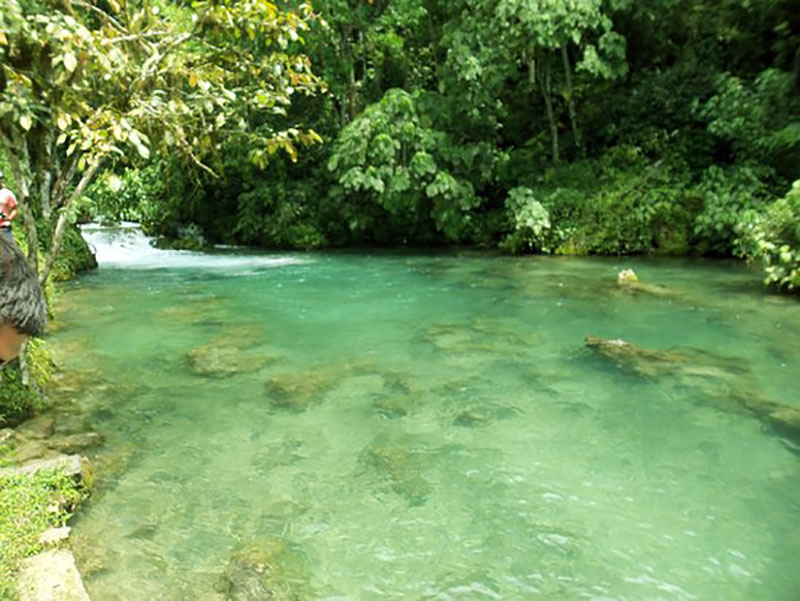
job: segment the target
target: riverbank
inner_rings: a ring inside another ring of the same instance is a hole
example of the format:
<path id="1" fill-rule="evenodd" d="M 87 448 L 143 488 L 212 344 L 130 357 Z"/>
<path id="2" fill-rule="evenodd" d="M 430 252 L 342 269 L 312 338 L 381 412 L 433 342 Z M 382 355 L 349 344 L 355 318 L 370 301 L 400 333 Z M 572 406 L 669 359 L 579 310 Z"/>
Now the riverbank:
<path id="1" fill-rule="evenodd" d="M 85 591 L 68 547 L 69 528 L 67 522 L 83 500 L 88 496 L 91 484 L 90 469 L 85 459 L 77 455 L 58 454 L 48 459 L 30 460 L 18 466 L 0 467 L 0 598 L 5 600 L 40 601 L 52 598 L 52 590 L 59 590 L 59 600 L 80 601 Z M 7 431 L 0 431 L 0 439 L 7 435 Z"/>
<path id="2" fill-rule="evenodd" d="M 0 429 L 0 599 L 31 601 L 50 598 L 44 595 L 48 586 L 66 587 L 72 595 L 63 598 L 79 601 L 83 586 L 71 555 L 68 522 L 79 507 L 90 495 L 94 486 L 94 449 L 103 442 L 103 435 L 87 429 L 87 416 L 78 410 L 75 397 L 88 382 L 84 377 L 82 386 L 73 375 L 56 371 L 47 387 L 48 406 L 44 412 L 11 428 Z M 56 361 L 62 359 L 56 350 Z"/>
<path id="3" fill-rule="evenodd" d="M 23 600 L 41 599 L 33 591 L 46 592 L 47 584 L 79 590 L 82 586 L 65 547 L 69 529 L 65 523 L 90 493 L 92 481 L 88 460 L 80 454 L 102 442 L 102 436 L 84 429 L 63 395 L 54 395 L 63 378 L 45 340 L 35 340 L 28 343 L 25 355 L 26 369 L 20 364 L 5 365 L 0 372 L 0 599 L 16 599 L 21 590 Z M 64 282 L 98 266 L 94 256 L 77 228 L 69 227 L 64 238 L 63 253 L 54 264 L 53 281 Z M 49 283 L 45 289 L 51 321 L 49 333 L 58 328 L 52 322 L 58 296 L 56 285 Z M 15 235 L 24 251 L 25 245 L 23 233 L 15 230 Z M 21 572 L 26 583 L 17 586 L 17 577 Z M 39 576 L 25 577 L 30 572 Z"/>

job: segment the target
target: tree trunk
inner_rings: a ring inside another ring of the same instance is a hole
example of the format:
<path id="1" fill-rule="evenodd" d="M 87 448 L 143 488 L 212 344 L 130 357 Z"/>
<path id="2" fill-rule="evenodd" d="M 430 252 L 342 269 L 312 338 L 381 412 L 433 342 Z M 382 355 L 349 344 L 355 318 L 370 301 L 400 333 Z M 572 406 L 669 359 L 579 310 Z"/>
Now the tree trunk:
<path id="1" fill-rule="evenodd" d="M 795 53 L 794 58 L 793 73 L 794 71 L 794 85 L 796 93 L 800 93 L 800 47 L 798 47 Z"/>
<path id="2" fill-rule="evenodd" d="M 534 58 L 529 59 L 529 77 L 533 80 L 538 79 L 542 96 L 544 100 L 551 135 L 552 149 L 552 158 L 553 162 L 558 163 L 560 159 L 559 152 L 559 148 L 558 129 L 554 114 L 552 99 L 551 72 L 549 60 L 545 60 L 543 65 L 541 65 L 537 72 Z"/>
<path id="3" fill-rule="evenodd" d="M 59 217 L 55 228 L 53 234 L 50 248 L 43 267 L 39 275 L 40 285 L 45 286 L 56 258 L 57 257 L 69 217 L 69 212 L 71 207 L 74 202 L 83 192 L 92 180 L 100 165 L 100 161 L 96 161 L 90 165 L 83 175 L 76 187 L 65 201 L 60 211 Z"/>
<path id="4" fill-rule="evenodd" d="M 35 217 L 29 202 L 30 195 L 29 184 L 29 175 L 30 171 L 27 144 L 23 139 L 21 149 L 9 148 L 8 158 L 17 184 L 18 192 L 18 208 L 23 217 L 23 222 L 25 226 L 28 249 L 27 259 L 32 269 L 38 273 L 38 233 L 36 227 Z M 20 160 L 20 154 L 22 154 L 22 160 Z"/>
<path id="5" fill-rule="evenodd" d="M 583 144 L 581 132 L 577 122 L 577 113 L 575 103 L 575 97 L 572 79 L 571 67 L 566 44 L 561 47 L 562 60 L 564 66 L 567 89 L 567 101 L 569 114 L 574 138 L 575 146 L 578 151 L 580 157 L 584 158 L 586 154 Z"/>

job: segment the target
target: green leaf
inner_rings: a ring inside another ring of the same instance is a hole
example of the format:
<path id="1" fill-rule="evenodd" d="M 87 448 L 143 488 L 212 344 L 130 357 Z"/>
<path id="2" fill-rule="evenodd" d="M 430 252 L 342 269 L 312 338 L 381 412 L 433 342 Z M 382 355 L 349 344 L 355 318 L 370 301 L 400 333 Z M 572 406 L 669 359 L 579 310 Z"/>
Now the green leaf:
<path id="1" fill-rule="evenodd" d="M 74 53 L 70 51 L 66 53 L 63 57 L 63 63 L 66 70 L 71 73 L 76 69 L 77 65 L 77 61 L 76 57 Z"/>

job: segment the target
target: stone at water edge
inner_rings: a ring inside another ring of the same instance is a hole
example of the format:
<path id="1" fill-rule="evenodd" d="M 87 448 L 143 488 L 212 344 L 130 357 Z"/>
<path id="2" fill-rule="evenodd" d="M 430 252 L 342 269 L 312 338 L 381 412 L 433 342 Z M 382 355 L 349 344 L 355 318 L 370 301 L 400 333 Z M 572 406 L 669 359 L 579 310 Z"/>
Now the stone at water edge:
<path id="1" fill-rule="evenodd" d="M 9 428 L 0 429 L 0 445 L 6 444 L 6 443 L 10 442 L 12 438 L 15 434 L 15 430 Z"/>
<path id="2" fill-rule="evenodd" d="M 88 462 L 78 455 L 58 455 L 56 457 L 31 461 L 21 466 L 0 468 L 0 476 L 15 475 L 26 475 L 33 474 L 41 470 L 56 469 L 68 476 L 76 478 L 82 482 L 86 480 L 89 476 L 89 469 Z"/>
<path id="3" fill-rule="evenodd" d="M 41 415 L 26 421 L 19 425 L 16 429 L 18 435 L 28 439 L 42 439 L 47 438 L 52 435 L 54 429 L 55 421 L 53 417 L 48 415 Z"/>
<path id="4" fill-rule="evenodd" d="M 76 567 L 74 557 L 70 551 L 61 549 L 46 552 L 27 559 L 23 562 L 18 581 L 19 601 L 90 601 L 79 572 Z"/>
<path id="5" fill-rule="evenodd" d="M 59 528 L 50 528 L 41 534 L 39 536 L 37 540 L 40 545 L 54 545 L 69 538 L 71 528 L 66 526 Z"/>
<path id="6" fill-rule="evenodd" d="M 14 451 L 14 458 L 20 463 L 24 463 L 30 460 L 42 458 L 47 454 L 49 449 L 45 441 L 39 440 L 26 440 L 19 445 Z"/>
<path id="7" fill-rule="evenodd" d="M 86 432 L 82 433 L 54 437 L 46 442 L 47 446 L 52 449 L 65 453 L 74 453 L 88 449 L 99 445 L 104 441 L 104 437 L 100 434 L 96 432 Z"/>

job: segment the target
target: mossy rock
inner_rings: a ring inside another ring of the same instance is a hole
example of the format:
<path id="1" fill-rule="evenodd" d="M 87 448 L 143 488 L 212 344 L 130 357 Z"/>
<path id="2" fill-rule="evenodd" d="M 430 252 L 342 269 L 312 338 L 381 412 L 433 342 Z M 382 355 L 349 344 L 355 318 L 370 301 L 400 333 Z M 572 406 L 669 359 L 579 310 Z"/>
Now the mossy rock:
<path id="1" fill-rule="evenodd" d="M 622 339 L 607 339 L 590 336 L 585 339 L 585 346 L 613 362 L 619 367 L 644 377 L 656 377 L 675 372 L 679 369 L 679 366 L 687 361 L 688 357 L 679 353 L 642 349 Z"/>
<path id="2" fill-rule="evenodd" d="M 207 345 L 189 351 L 187 355 L 193 372 L 198 375 L 214 377 L 226 377 L 240 373 L 254 372 L 269 364 L 280 361 L 280 356 L 250 351 L 245 351 L 237 347 Z"/>
<path id="3" fill-rule="evenodd" d="M 774 432 L 800 442 L 800 408 L 766 399 L 758 393 L 747 365 L 737 358 L 725 357 L 693 349 L 682 351 L 658 351 L 642 349 L 624 340 L 611 340 L 595 337 L 587 337 L 585 341 L 586 346 L 612 362 L 622 369 L 643 377 L 652 378 L 670 376 L 679 386 L 690 387 L 697 391 L 693 396 L 697 403 L 710 404 L 726 412 L 748 414 L 758 419 Z"/>
<path id="4" fill-rule="evenodd" d="M 766 419 L 777 432 L 786 435 L 799 442 L 800 442 L 800 409 L 789 406 L 780 406 L 766 415 Z"/>
<path id="5" fill-rule="evenodd" d="M 65 281 L 73 279 L 82 272 L 89 271 L 97 268 L 98 264 L 95 256 L 90 247 L 83 237 L 76 225 L 68 225 L 61 242 L 61 249 L 53 265 L 52 276 L 53 281 Z M 49 245 L 49 235 L 40 241 Z"/>
<path id="6" fill-rule="evenodd" d="M 47 446 L 51 449 L 68 454 L 85 451 L 100 445 L 105 441 L 103 435 L 96 432 L 84 432 L 64 435 L 59 435 L 51 438 L 46 441 Z"/>
<path id="7" fill-rule="evenodd" d="M 617 279 L 617 285 L 623 289 L 631 292 L 642 293 L 657 296 L 673 296 L 674 292 L 665 287 L 641 282 L 635 272 L 631 269 L 627 269 L 619 272 Z"/>
<path id="8" fill-rule="evenodd" d="M 399 418 L 408 415 L 413 409 L 418 399 L 418 395 L 406 394 L 408 395 L 399 395 L 383 396 L 376 398 L 371 402 L 373 407 L 381 416 L 389 418 Z"/>
<path id="9" fill-rule="evenodd" d="M 281 539 L 266 539 L 237 548 L 232 554 L 228 564 L 218 580 L 214 589 L 228 601 L 298 601 L 309 597 L 302 589 L 302 583 L 307 580 L 307 568 L 305 558 Z"/>
<path id="10" fill-rule="evenodd" d="M 267 394 L 274 406 L 280 408 L 299 412 L 304 411 L 321 397 L 322 393 L 332 386 L 335 380 L 327 374 L 313 371 L 309 372 L 291 372 L 273 375 L 266 383 Z"/>
<path id="11" fill-rule="evenodd" d="M 389 481 L 393 491 L 408 502 L 409 506 L 419 506 L 425 503 L 432 490 L 431 484 L 421 475 L 423 470 L 416 453 L 399 443 L 379 442 L 373 442 L 364 450 L 363 459 L 366 466 L 375 470 Z"/>

